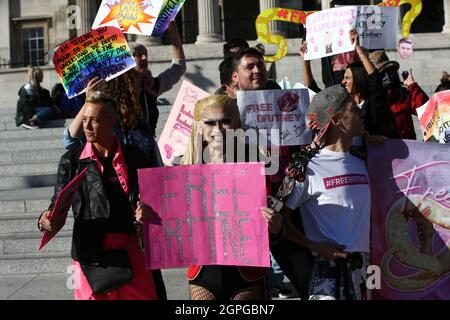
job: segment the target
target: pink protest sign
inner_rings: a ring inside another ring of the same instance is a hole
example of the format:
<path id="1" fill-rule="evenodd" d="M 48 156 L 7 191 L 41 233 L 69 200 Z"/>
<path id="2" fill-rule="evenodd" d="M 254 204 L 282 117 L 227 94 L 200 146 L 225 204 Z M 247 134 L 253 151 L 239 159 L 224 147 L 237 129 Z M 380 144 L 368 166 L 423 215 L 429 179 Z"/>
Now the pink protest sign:
<path id="1" fill-rule="evenodd" d="M 146 263 L 149 269 L 186 267 L 193 264 L 202 265 L 233 265 L 270 267 L 269 256 L 268 229 L 259 208 L 266 205 L 265 178 L 262 163 L 229 163 L 227 164 L 213 164 L 142 169 L 138 171 L 141 201 L 152 207 L 156 214 L 145 226 Z"/>
<path id="2" fill-rule="evenodd" d="M 167 120 L 159 140 L 158 145 L 161 153 L 162 159 L 165 165 L 171 166 L 175 157 L 183 155 L 187 147 L 192 129 L 193 118 L 195 103 L 199 100 L 209 96 L 209 94 L 201 89 L 186 81 L 183 81 L 180 89 L 170 114 Z"/>
<path id="3" fill-rule="evenodd" d="M 58 195 L 53 209 L 50 215 L 50 219 L 52 226 L 52 231 L 47 232 L 46 230 L 43 234 L 39 248 L 40 251 L 61 229 L 65 224 L 68 214 L 68 212 L 72 203 L 77 190 L 81 183 L 87 171 L 86 167 L 82 172 L 71 181 L 68 184 Z"/>
<path id="4" fill-rule="evenodd" d="M 450 184 L 448 178 L 450 174 L 450 149 L 445 144 L 427 143 L 408 140 L 389 140 L 381 147 L 368 149 L 368 162 L 372 193 L 372 251 L 371 264 L 380 267 L 381 273 L 380 287 L 373 290 L 371 296 L 376 299 L 450 299 Z"/>

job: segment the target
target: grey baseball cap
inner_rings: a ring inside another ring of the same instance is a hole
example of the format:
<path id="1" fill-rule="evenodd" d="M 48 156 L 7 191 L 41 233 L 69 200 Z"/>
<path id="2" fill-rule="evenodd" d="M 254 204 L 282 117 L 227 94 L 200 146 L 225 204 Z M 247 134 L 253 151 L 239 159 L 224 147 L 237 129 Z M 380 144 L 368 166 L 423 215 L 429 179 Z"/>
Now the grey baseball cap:
<path id="1" fill-rule="evenodd" d="M 309 120 L 313 121 L 318 123 L 321 128 L 326 125 L 329 121 L 331 116 L 337 112 L 343 107 L 346 100 L 351 97 L 347 90 L 340 85 L 334 85 L 323 90 L 314 96 L 310 104 L 308 111 L 308 116 Z"/>

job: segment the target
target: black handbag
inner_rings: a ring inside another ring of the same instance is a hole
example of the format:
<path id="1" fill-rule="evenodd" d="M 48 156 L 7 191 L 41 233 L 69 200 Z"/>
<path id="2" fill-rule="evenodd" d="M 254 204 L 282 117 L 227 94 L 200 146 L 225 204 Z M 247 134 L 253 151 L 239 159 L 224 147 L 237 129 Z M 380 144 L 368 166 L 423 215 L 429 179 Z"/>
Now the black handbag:
<path id="1" fill-rule="evenodd" d="M 81 267 L 84 274 L 92 290 L 96 294 L 101 294 L 109 292 L 119 288 L 125 285 L 133 279 L 133 272 L 130 261 L 128 251 L 127 249 L 117 249 L 115 250 L 107 250 L 98 262 L 90 264 L 82 264 Z"/>

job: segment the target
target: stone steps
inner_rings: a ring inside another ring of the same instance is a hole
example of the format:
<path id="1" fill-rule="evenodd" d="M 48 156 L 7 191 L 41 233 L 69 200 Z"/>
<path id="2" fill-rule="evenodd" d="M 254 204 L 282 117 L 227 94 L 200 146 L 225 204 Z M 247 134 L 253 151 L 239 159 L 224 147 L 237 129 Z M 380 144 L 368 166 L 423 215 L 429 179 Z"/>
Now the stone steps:
<path id="1" fill-rule="evenodd" d="M 53 186 L 56 182 L 56 167 L 53 173 L 43 174 L 38 174 L 20 175 L 12 176 L 0 177 L 0 191 L 5 190 L 19 189 L 30 188 L 37 188 L 42 187 Z"/>
<path id="2" fill-rule="evenodd" d="M 62 137 L 53 137 L 37 138 L 39 139 L 34 138 L 30 138 L 22 139 L 24 138 L 19 138 L 4 140 L 0 141 L 0 149 L 3 152 L 20 151 L 31 150 L 63 148 Z"/>
<path id="3" fill-rule="evenodd" d="M 9 163 L 0 164 L 0 176 L 6 177 L 7 176 L 24 175 L 47 174 L 56 174 L 58 166 L 58 162 L 50 161 L 46 162 L 40 162 L 18 163 L 13 162 Z"/>
<path id="4" fill-rule="evenodd" d="M 62 140 L 64 128 L 46 128 L 33 130 L 29 130 L 21 128 L 22 130 L 0 131 L 0 141 L 9 139 L 28 138 L 33 138 L 54 137 L 60 137 Z"/>
<path id="5" fill-rule="evenodd" d="M 0 164 L 6 164 L 12 162 L 16 163 L 25 162 L 30 163 L 34 161 L 38 162 L 49 161 L 54 162 L 58 162 L 62 156 L 67 150 L 60 148 L 53 149 L 28 150 L 12 151 L 0 152 Z"/>

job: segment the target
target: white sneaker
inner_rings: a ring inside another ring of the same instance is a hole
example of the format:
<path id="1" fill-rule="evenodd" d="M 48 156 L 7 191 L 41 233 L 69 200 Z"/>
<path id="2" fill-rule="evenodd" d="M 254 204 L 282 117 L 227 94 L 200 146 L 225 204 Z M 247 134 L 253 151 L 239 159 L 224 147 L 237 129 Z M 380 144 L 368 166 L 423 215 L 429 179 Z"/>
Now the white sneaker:
<path id="1" fill-rule="evenodd" d="M 39 127 L 35 125 L 31 124 L 23 123 L 20 125 L 22 128 L 33 130 L 34 129 L 38 129 Z"/>

